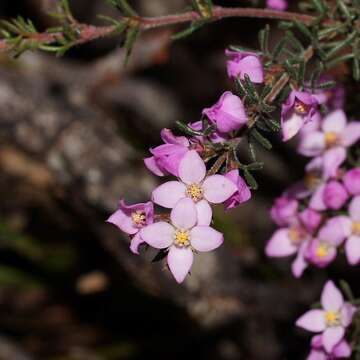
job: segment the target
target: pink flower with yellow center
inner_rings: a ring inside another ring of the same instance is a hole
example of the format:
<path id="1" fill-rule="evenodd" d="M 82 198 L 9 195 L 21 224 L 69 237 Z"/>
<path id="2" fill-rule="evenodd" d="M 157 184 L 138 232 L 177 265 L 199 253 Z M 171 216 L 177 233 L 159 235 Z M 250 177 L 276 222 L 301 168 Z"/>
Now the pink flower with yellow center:
<path id="1" fill-rule="evenodd" d="M 223 235 L 209 226 L 199 225 L 197 221 L 197 210 L 193 201 L 189 198 L 182 198 L 175 206 L 172 210 L 170 216 L 170 223 L 166 222 L 157 222 L 144 227 L 140 232 L 141 238 L 149 245 L 157 249 L 168 249 L 167 262 L 170 270 L 177 282 L 181 283 L 189 272 L 193 262 L 193 251 L 205 252 L 211 251 L 219 247 L 223 242 Z"/>

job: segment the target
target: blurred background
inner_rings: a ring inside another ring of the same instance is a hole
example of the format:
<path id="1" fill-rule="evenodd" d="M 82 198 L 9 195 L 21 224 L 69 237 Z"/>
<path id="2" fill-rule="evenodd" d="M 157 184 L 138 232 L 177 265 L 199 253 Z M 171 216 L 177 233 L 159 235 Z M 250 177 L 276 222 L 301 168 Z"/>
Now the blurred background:
<path id="1" fill-rule="evenodd" d="M 160 144 L 159 132 L 162 127 L 174 128 L 176 119 L 187 122 L 199 120 L 202 108 L 213 104 L 224 91 L 233 87 L 226 75 L 224 50 L 230 43 L 257 47 L 257 31 L 266 23 L 260 20 L 232 19 L 207 26 L 184 40 L 171 43 L 170 36 L 175 29 L 162 29 L 143 34 L 136 45 L 128 66 L 123 68 L 122 39 L 116 38 L 102 40 L 76 48 L 61 58 L 39 53 L 27 53 L 15 60 L 2 53 L 0 58 L 0 360 L 63 360 L 182 359 L 187 356 L 202 359 L 303 359 L 308 350 L 309 336 L 295 329 L 293 323 L 309 304 L 317 300 L 326 274 L 323 270 L 308 271 L 301 280 L 293 281 L 287 260 L 272 261 L 265 258 L 262 248 L 274 229 L 267 214 L 274 197 L 279 195 L 283 188 L 301 176 L 304 160 L 296 155 L 291 144 L 285 146 L 274 137 L 274 152 L 260 152 L 266 168 L 258 177 L 260 188 L 249 202 L 224 216 L 222 207 L 216 210 L 215 225 L 225 233 L 226 244 L 218 251 L 197 256 L 191 276 L 179 287 L 160 263 L 151 264 L 153 254 L 147 252 L 138 257 L 130 253 L 127 239 L 115 228 L 103 221 L 116 209 L 120 196 L 128 202 L 146 201 L 158 180 L 145 169 L 142 163 L 149 147 Z M 31 18 L 40 30 L 55 24 L 45 14 L 53 8 L 56 0 L 1 0 L 0 19 L 20 15 Z M 80 21 L 98 24 L 97 14 L 116 16 L 116 12 L 103 0 L 71 0 L 72 10 Z M 132 4 L 144 16 L 157 16 L 182 10 L 189 2 L 185 0 L 133 0 Z M 215 1 L 217 5 L 234 6 L 252 5 L 250 1 Z M 342 268 L 340 264 L 331 268 L 341 274 Z"/>

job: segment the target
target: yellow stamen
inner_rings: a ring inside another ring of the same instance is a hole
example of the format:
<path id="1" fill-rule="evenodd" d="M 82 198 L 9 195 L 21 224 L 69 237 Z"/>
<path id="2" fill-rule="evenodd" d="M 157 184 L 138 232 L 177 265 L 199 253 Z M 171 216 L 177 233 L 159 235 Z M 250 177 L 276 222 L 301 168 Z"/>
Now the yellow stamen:
<path id="1" fill-rule="evenodd" d="M 328 327 L 337 326 L 340 324 L 340 315 L 338 312 L 332 311 L 327 311 L 325 314 L 325 320 L 326 324 Z"/>
<path id="2" fill-rule="evenodd" d="M 316 256 L 320 258 L 326 257 L 328 255 L 329 251 L 329 246 L 326 244 L 319 244 L 316 250 Z"/>
<path id="3" fill-rule="evenodd" d="M 300 115 L 304 115 L 308 113 L 309 111 L 309 106 L 299 100 L 296 100 L 294 106 L 295 112 Z"/>
<path id="4" fill-rule="evenodd" d="M 353 234 L 358 235 L 360 236 L 360 222 L 353 222 L 352 227 L 352 232 Z"/>
<path id="5" fill-rule="evenodd" d="M 200 201 L 203 197 L 203 190 L 201 186 L 197 184 L 192 184 L 187 187 L 187 193 L 189 197 L 191 197 L 194 202 Z"/>
<path id="6" fill-rule="evenodd" d="M 314 172 L 309 172 L 305 175 L 304 182 L 306 187 L 310 190 L 314 190 L 320 184 L 321 180 L 321 178 Z"/>
<path id="7" fill-rule="evenodd" d="M 179 247 L 186 247 L 190 245 L 190 235 L 188 231 L 181 230 L 177 230 L 175 233 L 175 245 L 177 245 Z"/>
<path id="8" fill-rule="evenodd" d="M 327 148 L 331 147 L 337 144 L 338 142 L 338 135 L 334 132 L 326 132 L 325 135 L 325 143 Z"/>
<path id="9" fill-rule="evenodd" d="M 144 212 L 145 211 L 138 210 L 134 212 L 131 215 L 132 220 L 134 225 L 140 227 L 146 224 L 146 216 Z"/>
<path id="10" fill-rule="evenodd" d="M 288 235 L 292 244 L 297 245 L 299 245 L 302 241 L 304 239 L 304 235 L 303 231 L 299 228 L 293 227 L 295 228 L 290 228 L 288 232 Z"/>

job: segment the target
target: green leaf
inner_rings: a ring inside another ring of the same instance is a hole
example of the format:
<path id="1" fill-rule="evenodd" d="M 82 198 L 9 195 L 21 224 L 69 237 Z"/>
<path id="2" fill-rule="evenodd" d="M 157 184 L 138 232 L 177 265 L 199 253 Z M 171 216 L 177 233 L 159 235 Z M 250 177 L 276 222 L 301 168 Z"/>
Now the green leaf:
<path id="1" fill-rule="evenodd" d="M 137 16 L 137 14 L 135 10 L 129 5 L 128 1 L 124 0 L 108 0 L 110 3 L 112 5 L 118 9 L 120 11 L 126 16 L 133 17 Z"/>
<path id="2" fill-rule="evenodd" d="M 314 37 L 310 30 L 302 23 L 297 20 L 294 21 L 295 25 L 300 32 L 307 38 L 311 41 L 315 38 Z"/>
<path id="3" fill-rule="evenodd" d="M 176 125 L 179 129 L 180 130 L 184 133 L 191 136 L 204 136 L 203 132 L 198 131 L 194 130 L 186 124 L 179 121 L 176 121 Z"/>
<path id="4" fill-rule="evenodd" d="M 262 162 L 256 162 L 246 165 L 247 170 L 250 171 L 258 171 L 263 169 L 264 165 L 264 163 Z"/>
<path id="5" fill-rule="evenodd" d="M 344 293 L 349 301 L 353 301 L 354 300 L 354 296 L 351 289 L 349 284 L 346 281 L 341 279 L 339 282 L 341 288 Z"/>
<path id="6" fill-rule="evenodd" d="M 257 182 L 251 173 L 246 169 L 244 171 L 244 176 L 247 183 L 251 188 L 251 189 L 256 190 L 258 189 L 258 184 Z"/>
<path id="7" fill-rule="evenodd" d="M 242 80 L 243 85 L 246 91 L 246 95 L 248 96 L 251 101 L 251 102 L 255 103 L 259 100 L 259 96 L 255 87 L 250 78 L 247 74 L 244 74 L 244 80 Z"/>
<path id="8" fill-rule="evenodd" d="M 134 45 L 137 39 L 140 34 L 140 31 L 139 26 L 133 26 L 129 28 L 126 34 L 126 37 L 124 47 L 126 49 L 126 53 L 124 63 L 126 65 L 128 61 L 132 51 Z"/>
<path id="9" fill-rule="evenodd" d="M 202 21 L 204 20 L 198 20 L 200 21 L 195 21 L 191 23 L 189 27 L 184 30 L 179 32 L 172 36 L 172 40 L 179 40 L 184 38 L 190 35 L 197 30 L 203 26 L 206 22 Z"/>
<path id="10" fill-rule="evenodd" d="M 353 76 L 356 81 L 359 81 L 360 79 L 360 63 L 359 59 L 355 58 L 354 57 L 353 64 Z"/>
<path id="11" fill-rule="evenodd" d="M 155 256 L 152 260 L 151 262 L 154 263 L 162 260 L 167 256 L 168 252 L 166 249 L 161 249 Z"/>
<path id="12" fill-rule="evenodd" d="M 270 26 L 267 24 L 264 29 L 260 30 L 259 35 L 258 33 L 258 38 L 261 51 L 265 54 L 267 54 L 269 53 L 268 48 L 269 35 L 270 31 Z"/>
<path id="13" fill-rule="evenodd" d="M 317 11 L 321 14 L 326 14 L 326 13 L 328 9 L 327 7 L 322 0 L 312 0 L 312 2 Z"/>
<path id="14" fill-rule="evenodd" d="M 264 137 L 258 130 L 254 129 L 252 129 L 250 133 L 251 136 L 262 146 L 267 150 L 271 150 L 272 149 L 272 145 L 269 140 Z"/>
<path id="15" fill-rule="evenodd" d="M 193 5 L 194 9 L 200 13 L 201 17 L 206 19 L 211 17 L 212 15 L 212 9 L 213 5 L 211 0 L 193 0 Z"/>

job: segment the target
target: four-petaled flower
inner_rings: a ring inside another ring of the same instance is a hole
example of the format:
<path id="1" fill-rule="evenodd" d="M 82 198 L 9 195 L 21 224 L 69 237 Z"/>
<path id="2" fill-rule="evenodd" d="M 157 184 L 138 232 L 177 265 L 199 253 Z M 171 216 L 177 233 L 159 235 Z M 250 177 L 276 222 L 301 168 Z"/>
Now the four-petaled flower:
<path id="1" fill-rule="evenodd" d="M 200 225 L 197 222 L 197 211 L 194 202 L 189 198 L 183 198 L 177 202 L 170 215 L 170 223 L 164 222 L 156 222 L 142 229 L 140 233 L 142 239 L 151 246 L 158 249 L 168 249 L 167 262 L 170 270 L 177 282 L 181 283 L 189 272 L 193 262 L 193 251 L 205 252 L 213 250 L 219 247 L 223 241 L 223 235 L 219 232 L 208 226 Z"/>
<path id="2" fill-rule="evenodd" d="M 212 211 L 209 203 L 216 204 L 222 203 L 231 197 L 238 189 L 236 185 L 230 180 L 224 176 L 220 175 L 213 175 L 206 177 L 206 167 L 204 162 L 195 150 L 191 150 L 184 156 L 179 165 L 179 181 L 170 181 L 163 184 L 156 188 L 152 194 L 152 200 L 157 204 L 166 208 L 173 208 L 179 200 L 185 197 L 191 198 L 196 205 L 198 217 L 198 223 L 202 225 L 209 225 L 212 217 Z"/>
<path id="3" fill-rule="evenodd" d="M 351 324 L 352 318 L 356 310 L 354 306 L 347 302 L 345 302 L 343 296 L 339 290 L 330 279 L 325 285 L 321 297 L 321 303 L 322 309 L 315 309 L 307 312 L 296 321 L 296 325 L 309 331 L 318 333 L 322 333 L 322 343 L 326 352 L 331 353 L 336 345 L 338 345 L 343 339 L 345 333 L 345 329 Z"/>

